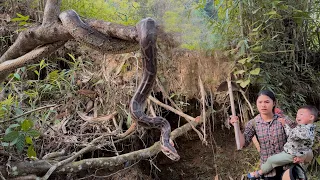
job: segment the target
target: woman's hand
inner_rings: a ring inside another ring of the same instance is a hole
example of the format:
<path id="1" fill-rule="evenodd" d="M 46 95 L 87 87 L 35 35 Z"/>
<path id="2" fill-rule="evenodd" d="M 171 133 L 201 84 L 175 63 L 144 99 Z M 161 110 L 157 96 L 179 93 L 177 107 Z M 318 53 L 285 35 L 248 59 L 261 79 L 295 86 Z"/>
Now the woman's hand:
<path id="1" fill-rule="evenodd" d="M 233 125 L 234 127 L 234 124 L 239 122 L 239 120 L 238 116 L 230 116 L 229 123 Z"/>
<path id="2" fill-rule="evenodd" d="M 278 121 L 281 122 L 282 126 L 284 127 L 286 123 L 285 119 L 283 118 L 278 118 Z"/>

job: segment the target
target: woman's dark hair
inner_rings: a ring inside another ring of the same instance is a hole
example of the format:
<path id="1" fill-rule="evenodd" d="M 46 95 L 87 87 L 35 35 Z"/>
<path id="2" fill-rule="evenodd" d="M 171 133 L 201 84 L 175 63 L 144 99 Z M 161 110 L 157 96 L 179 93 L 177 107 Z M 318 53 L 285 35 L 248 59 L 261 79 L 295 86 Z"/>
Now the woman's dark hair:
<path id="1" fill-rule="evenodd" d="M 258 94 L 257 98 L 258 97 L 262 95 L 266 95 L 267 96 L 274 101 L 275 104 L 276 102 L 276 98 L 273 92 L 269 90 L 261 90 Z M 272 112 L 274 113 L 275 106 L 273 106 Z"/>

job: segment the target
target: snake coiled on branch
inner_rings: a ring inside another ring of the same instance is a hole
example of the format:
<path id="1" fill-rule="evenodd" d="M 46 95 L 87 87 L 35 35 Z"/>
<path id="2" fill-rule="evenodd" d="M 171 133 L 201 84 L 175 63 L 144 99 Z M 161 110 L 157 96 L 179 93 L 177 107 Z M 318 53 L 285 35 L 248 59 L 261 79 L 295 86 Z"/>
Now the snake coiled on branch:
<path id="1" fill-rule="evenodd" d="M 130 103 L 130 111 L 132 118 L 138 122 L 138 124 L 148 128 L 156 128 L 161 130 L 161 136 L 160 140 L 162 152 L 169 158 L 175 161 L 179 161 L 180 157 L 177 152 L 170 140 L 171 127 L 168 121 L 164 118 L 159 116 L 155 117 L 150 117 L 144 113 L 144 105 L 147 98 L 151 92 L 156 78 L 157 70 L 157 50 L 156 45 L 157 35 L 156 22 L 151 18 L 147 18 L 140 21 L 136 26 L 139 38 L 139 42 L 141 51 L 142 59 L 143 77 Z"/>
<path id="2" fill-rule="evenodd" d="M 139 43 L 108 36 L 107 36 L 96 30 L 92 28 L 87 24 L 82 21 L 77 13 L 73 10 L 69 10 L 61 13 L 59 17 L 63 25 L 67 30 L 74 38 L 76 40 L 91 48 L 99 51 L 104 53 L 117 54 L 126 53 L 135 51 L 139 50 Z"/>
<path id="3" fill-rule="evenodd" d="M 156 78 L 157 70 L 157 58 L 156 60 L 157 52 L 156 44 L 157 36 L 157 30 L 155 21 L 151 18 L 147 18 L 142 20 L 135 26 L 138 34 L 139 43 L 124 40 L 106 36 L 90 27 L 82 21 L 76 12 L 72 10 L 69 10 L 61 13 L 59 17 L 63 25 L 76 40 L 88 46 L 101 52 L 116 54 L 130 52 L 138 50 L 140 44 L 141 55 L 142 53 L 143 77 L 130 103 L 130 113 L 132 118 L 140 125 L 147 128 L 153 128 L 160 129 L 161 133 L 160 144 L 161 142 L 161 150 L 169 159 L 176 161 L 180 159 L 180 158 L 170 139 L 171 127 L 168 121 L 164 118 L 159 116 L 157 117 L 150 117 L 144 113 L 144 105 L 148 96 L 150 95 L 152 89 Z"/>

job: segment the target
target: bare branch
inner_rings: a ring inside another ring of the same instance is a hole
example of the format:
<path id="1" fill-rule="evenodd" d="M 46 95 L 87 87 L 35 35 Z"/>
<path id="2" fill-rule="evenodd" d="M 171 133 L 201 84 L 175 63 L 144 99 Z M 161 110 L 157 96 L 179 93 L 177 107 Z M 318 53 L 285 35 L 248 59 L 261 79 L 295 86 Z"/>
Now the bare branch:
<path id="1" fill-rule="evenodd" d="M 75 173 L 83 170 L 90 169 L 106 168 L 120 165 L 128 161 L 135 161 L 149 158 L 158 154 L 161 150 L 161 146 L 159 141 L 155 143 L 155 144 L 148 148 L 128 153 L 113 157 L 107 157 L 87 159 L 77 161 L 63 165 L 57 168 L 57 173 L 61 174 L 70 173 Z M 56 164 L 56 161 L 48 160 L 38 160 L 36 161 L 22 162 L 16 163 L 12 163 L 11 166 L 12 168 L 7 171 L 7 166 L 0 166 L 0 171 L 4 177 L 9 177 L 8 173 L 20 175 L 27 174 L 37 174 L 37 175 L 46 173 L 53 165 L 51 164 Z M 188 131 L 192 129 L 192 126 L 196 126 L 201 122 L 190 122 L 178 128 L 171 132 L 171 139 L 173 140 L 178 137 L 182 135 Z M 92 150 L 93 146 L 89 146 L 78 152 L 76 155 L 78 155 L 84 152 L 88 152 L 88 150 Z M 74 159 L 74 156 L 70 157 Z"/>
<path id="2" fill-rule="evenodd" d="M 58 22 L 58 16 L 60 13 L 60 8 L 61 0 L 47 0 L 46 5 L 44 10 L 43 25 L 48 25 L 53 23 L 54 22 Z"/>
<path id="3" fill-rule="evenodd" d="M 65 41 L 61 41 L 59 42 L 41 47 L 30 52 L 16 59 L 10 60 L 8 60 L 0 64 L 0 82 L 4 80 L 7 75 L 12 71 L 20 67 L 22 67 L 28 64 L 35 62 L 41 58 L 46 56 L 56 50 L 60 47 L 65 43 Z"/>

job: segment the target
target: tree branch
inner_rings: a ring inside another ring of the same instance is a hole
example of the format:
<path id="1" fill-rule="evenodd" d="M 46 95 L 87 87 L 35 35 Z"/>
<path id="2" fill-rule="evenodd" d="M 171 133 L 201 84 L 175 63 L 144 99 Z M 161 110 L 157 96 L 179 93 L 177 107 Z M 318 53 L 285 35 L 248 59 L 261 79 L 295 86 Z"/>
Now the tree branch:
<path id="1" fill-rule="evenodd" d="M 69 173 L 75 173 L 84 170 L 91 169 L 106 168 L 120 165 L 128 161 L 135 161 L 149 158 L 158 154 L 161 150 L 161 146 L 159 141 L 153 145 L 148 148 L 128 153 L 113 157 L 107 157 L 87 159 L 82 160 L 69 163 L 57 168 L 56 173 L 62 174 Z M 0 171 L 4 177 L 8 177 L 9 175 L 16 174 L 18 175 L 33 174 L 39 175 L 44 174 L 54 165 L 51 164 L 56 164 L 56 161 L 48 160 L 39 160 L 35 161 L 31 161 L 15 163 L 12 163 L 9 171 L 6 170 L 7 166 L 0 166 Z M 191 127 L 197 125 L 201 122 L 190 122 L 178 128 L 171 132 L 171 139 L 173 140 L 178 137 L 182 135 L 193 128 Z"/>
<path id="2" fill-rule="evenodd" d="M 44 11 L 43 21 L 42 25 L 48 25 L 53 23 L 54 22 L 58 22 L 58 16 L 60 13 L 60 8 L 61 0 L 47 0 Z"/>
<path id="3" fill-rule="evenodd" d="M 64 44 L 65 44 L 65 41 L 61 41 L 59 42 L 41 47 L 30 52 L 16 59 L 10 60 L 8 60 L 0 64 L 0 82 L 4 80 L 7 75 L 12 71 L 20 67 L 22 67 L 33 62 L 35 62 L 41 58 L 42 58 L 58 49 L 60 47 Z"/>

